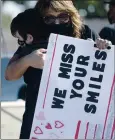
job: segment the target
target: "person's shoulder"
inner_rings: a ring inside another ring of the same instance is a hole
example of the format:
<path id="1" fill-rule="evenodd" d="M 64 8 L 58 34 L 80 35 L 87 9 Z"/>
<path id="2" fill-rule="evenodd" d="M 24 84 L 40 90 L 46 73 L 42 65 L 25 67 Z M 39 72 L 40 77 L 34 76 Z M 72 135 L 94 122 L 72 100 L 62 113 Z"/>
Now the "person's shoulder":
<path id="1" fill-rule="evenodd" d="M 19 58 L 26 56 L 28 51 L 27 52 L 28 48 L 27 50 L 27 45 L 23 46 L 19 46 L 17 50 L 14 54 L 14 55 L 18 55 Z"/>
<path id="2" fill-rule="evenodd" d="M 112 27 L 104 26 L 106 27 L 103 27 L 99 33 L 100 37 L 104 39 L 109 40 L 113 43 L 111 44 L 115 44 L 115 29 Z"/>
<path id="3" fill-rule="evenodd" d="M 22 46 L 19 46 L 15 52 L 14 54 L 20 54 L 22 50 Z"/>
<path id="4" fill-rule="evenodd" d="M 88 25 L 84 24 L 83 25 L 81 32 L 81 38 L 84 39 L 90 38 L 94 40 L 95 41 L 99 36 L 96 32 L 91 29 Z"/>
<path id="5" fill-rule="evenodd" d="M 83 24 L 83 29 L 86 30 L 91 30 L 89 26 L 85 24 Z"/>
<path id="6" fill-rule="evenodd" d="M 91 31 L 92 30 L 87 24 L 83 24 L 82 29 L 83 30 Z"/>
<path id="7" fill-rule="evenodd" d="M 102 28 L 100 32 L 101 34 L 101 32 L 106 33 L 111 32 L 115 32 L 115 29 L 111 27 L 106 26 Z"/>

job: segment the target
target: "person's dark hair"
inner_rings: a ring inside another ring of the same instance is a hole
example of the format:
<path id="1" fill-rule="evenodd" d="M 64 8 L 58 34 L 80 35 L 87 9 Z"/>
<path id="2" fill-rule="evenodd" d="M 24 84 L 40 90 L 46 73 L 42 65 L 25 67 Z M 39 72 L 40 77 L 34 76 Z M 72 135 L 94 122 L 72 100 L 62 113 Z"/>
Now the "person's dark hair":
<path id="1" fill-rule="evenodd" d="M 21 36 L 25 39 L 26 39 L 27 35 L 27 34 L 31 34 L 33 37 L 35 42 L 42 38 L 42 39 L 44 38 L 45 40 L 45 27 L 43 27 L 43 20 L 40 15 L 38 11 L 35 9 L 28 9 L 23 12 L 19 14 L 12 20 L 10 28 L 11 29 L 11 33 L 14 37 L 17 30 Z"/>

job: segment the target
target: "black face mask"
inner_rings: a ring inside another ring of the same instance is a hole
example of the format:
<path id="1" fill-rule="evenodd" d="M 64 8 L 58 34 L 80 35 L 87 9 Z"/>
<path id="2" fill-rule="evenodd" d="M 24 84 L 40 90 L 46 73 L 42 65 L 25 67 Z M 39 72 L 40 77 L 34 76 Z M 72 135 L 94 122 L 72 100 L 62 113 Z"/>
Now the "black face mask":
<path id="1" fill-rule="evenodd" d="M 18 44 L 21 46 L 25 46 L 26 44 L 26 42 L 24 41 L 20 41 L 18 38 Z"/>
<path id="2" fill-rule="evenodd" d="M 45 27 L 46 25 L 46 32 L 49 36 L 51 34 L 49 33 L 61 34 L 62 35 L 69 36 L 73 36 L 73 30 L 72 23 L 68 22 L 70 23 L 58 24 L 54 24 L 50 25 L 46 24 Z"/>
<path id="3" fill-rule="evenodd" d="M 23 47 L 26 46 L 28 46 L 32 44 L 27 44 L 25 40 L 24 41 L 20 41 L 18 38 L 18 44 Z"/>

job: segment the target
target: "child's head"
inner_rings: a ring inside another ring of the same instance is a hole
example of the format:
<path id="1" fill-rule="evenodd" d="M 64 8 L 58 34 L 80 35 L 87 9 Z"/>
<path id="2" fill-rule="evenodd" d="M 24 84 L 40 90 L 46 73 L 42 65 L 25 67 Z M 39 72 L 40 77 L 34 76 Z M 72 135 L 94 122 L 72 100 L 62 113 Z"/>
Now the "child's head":
<path id="1" fill-rule="evenodd" d="M 38 12 L 34 9 L 29 9 L 19 14 L 12 20 L 11 25 L 11 33 L 14 37 L 18 38 L 18 43 L 20 43 L 20 45 L 24 43 L 25 44 L 30 44 L 39 42 L 39 40 L 43 40 L 47 38 L 47 36 L 45 34 L 45 27 L 43 23 L 43 20 Z"/>

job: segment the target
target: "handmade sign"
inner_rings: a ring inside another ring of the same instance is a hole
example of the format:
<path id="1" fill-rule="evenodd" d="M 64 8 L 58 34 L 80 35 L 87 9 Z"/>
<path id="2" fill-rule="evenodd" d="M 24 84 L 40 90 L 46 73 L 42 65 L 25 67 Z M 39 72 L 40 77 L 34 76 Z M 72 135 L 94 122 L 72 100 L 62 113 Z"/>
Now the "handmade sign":
<path id="1" fill-rule="evenodd" d="M 51 34 L 49 41 L 46 59 L 44 68 L 37 102 L 31 132 L 30 139 L 114 139 L 115 127 L 114 102 L 114 96 L 113 92 L 115 80 L 114 71 L 114 46 L 111 46 L 111 50 L 100 50 L 94 47 L 94 42 L 92 41 L 85 40 L 53 34 Z"/>

